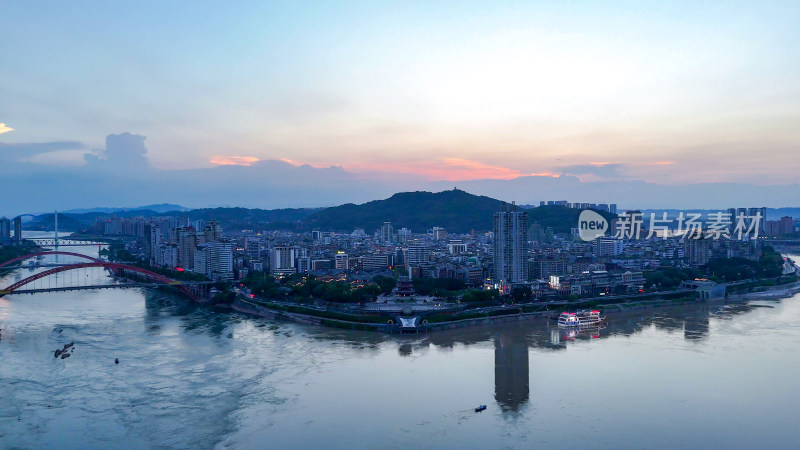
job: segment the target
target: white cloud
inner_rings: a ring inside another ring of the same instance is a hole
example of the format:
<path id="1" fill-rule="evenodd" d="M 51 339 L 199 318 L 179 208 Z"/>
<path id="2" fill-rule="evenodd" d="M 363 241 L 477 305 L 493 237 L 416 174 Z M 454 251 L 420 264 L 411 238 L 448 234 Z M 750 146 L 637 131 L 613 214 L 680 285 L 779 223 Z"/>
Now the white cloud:
<path id="1" fill-rule="evenodd" d="M 65 150 L 63 151 L 59 151 L 40 153 L 24 159 L 20 162 L 28 162 L 36 164 L 55 166 L 82 166 L 86 164 L 85 155 L 91 153 L 89 150 Z"/>

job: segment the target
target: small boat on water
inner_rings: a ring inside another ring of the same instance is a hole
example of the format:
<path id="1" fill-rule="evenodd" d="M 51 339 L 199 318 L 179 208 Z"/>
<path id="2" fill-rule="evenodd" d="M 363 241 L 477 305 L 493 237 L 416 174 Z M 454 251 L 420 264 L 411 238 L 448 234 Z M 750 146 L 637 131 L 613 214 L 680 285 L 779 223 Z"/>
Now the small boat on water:
<path id="1" fill-rule="evenodd" d="M 475 412 L 479 412 L 483 411 L 488 407 L 485 405 L 481 405 L 475 408 Z"/>
<path id="2" fill-rule="evenodd" d="M 562 312 L 557 319 L 559 327 L 586 327 L 599 324 L 605 320 L 605 317 L 600 317 L 600 311 L 596 310 L 580 310 L 576 312 Z"/>

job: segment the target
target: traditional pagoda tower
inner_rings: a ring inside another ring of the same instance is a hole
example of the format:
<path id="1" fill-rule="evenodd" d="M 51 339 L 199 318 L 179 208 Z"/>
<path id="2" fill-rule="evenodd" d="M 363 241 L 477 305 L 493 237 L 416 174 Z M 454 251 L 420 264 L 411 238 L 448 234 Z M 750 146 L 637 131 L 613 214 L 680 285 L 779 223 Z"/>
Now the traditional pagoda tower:
<path id="1" fill-rule="evenodd" d="M 412 282 L 410 278 L 406 276 L 399 276 L 395 290 L 395 295 L 399 297 L 410 297 L 414 295 L 414 291 Z"/>

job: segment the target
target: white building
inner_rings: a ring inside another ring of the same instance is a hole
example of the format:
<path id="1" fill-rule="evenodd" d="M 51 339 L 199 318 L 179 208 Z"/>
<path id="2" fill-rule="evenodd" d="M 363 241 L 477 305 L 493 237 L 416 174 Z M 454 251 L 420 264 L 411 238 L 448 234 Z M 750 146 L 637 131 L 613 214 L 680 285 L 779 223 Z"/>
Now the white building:
<path id="1" fill-rule="evenodd" d="M 193 262 L 192 271 L 196 273 L 202 274 L 205 276 L 209 275 L 209 244 L 201 244 L 195 248 L 194 253 L 194 258 Z"/>
<path id="2" fill-rule="evenodd" d="M 348 254 L 340 251 L 335 256 L 335 268 L 338 269 L 345 270 L 349 268 L 349 259 Z"/>
<path id="3" fill-rule="evenodd" d="M 453 255 L 457 255 L 462 254 L 467 252 L 467 244 L 462 242 L 461 240 L 451 240 L 448 244 L 448 252 Z"/>
<path id="4" fill-rule="evenodd" d="M 229 242 L 213 242 L 208 245 L 208 275 L 210 279 L 228 281 L 233 279 L 233 243 Z"/>
<path id="5" fill-rule="evenodd" d="M 599 237 L 594 241 L 595 249 L 595 255 L 598 257 L 617 256 L 623 253 L 624 247 L 623 239 L 617 239 L 610 237 Z"/>
<path id="6" fill-rule="evenodd" d="M 288 246 L 278 246 L 273 249 L 270 270 L 274 274 L 285 275 L 293 273 L 296 273 L 296 269 L 297 265 L 296 261 L 299 256 L 298 252 L 299 248 Z"/>

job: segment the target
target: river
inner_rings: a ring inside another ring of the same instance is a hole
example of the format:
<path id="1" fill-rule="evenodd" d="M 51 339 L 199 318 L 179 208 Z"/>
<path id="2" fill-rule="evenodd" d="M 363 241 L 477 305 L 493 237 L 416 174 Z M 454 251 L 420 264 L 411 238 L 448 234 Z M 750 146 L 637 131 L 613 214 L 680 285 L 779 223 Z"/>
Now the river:
<path id="1" fill-rule="evenodd" d="M 194 305 L 178 295 L 156 289 L 117 289 L 6 296 L 0 300 L 0 447 L 47 448 L 169 447 L 294 448 L 479 448 L 550 448 L 570 446 L 597 448 L 672 448 L 677 447 L 798 448 L 797 407 L 800 402 L 800 296 L 783 300 L 656 309 L 611 316 L 605 329 L 570 336 L 543 320 L 400 337 L 279 322 Z M 73 341 L 76 347 L 68 359 L 53 358 L 53 350 Z M 21 269 L 0 279 L 2 287 L 31 271 Z M 91 279 L 110 282 L 103 271 L 96 269 Z M 482 414 L 471 410 L 480 403 L 489 406 Z M 96 256 L 96 246 L 77 249 Z"/>

